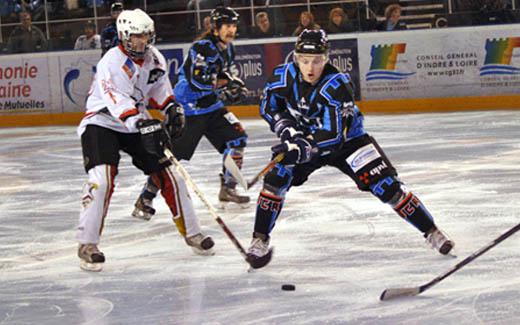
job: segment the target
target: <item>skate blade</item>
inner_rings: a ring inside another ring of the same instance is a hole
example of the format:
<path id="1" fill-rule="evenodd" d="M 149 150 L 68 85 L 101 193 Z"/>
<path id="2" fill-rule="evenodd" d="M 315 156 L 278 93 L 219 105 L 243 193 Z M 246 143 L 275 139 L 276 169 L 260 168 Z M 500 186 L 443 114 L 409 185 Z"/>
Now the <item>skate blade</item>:
<path id="1" fill-rule="evenodd" d="M 99 272 L 102 270 L 103 266 L 104 263 L 91 263 L 81 260 L 80 263 L 80 268 L 83 270 L 91 272 Z"/>
<path id="2" fill-rule="evenodd" d="M 271 261 L 273 253 L 274 247 L 271 247 L 266 255 L 265 255 L 261 257 L 252 259 L 248 257 L 246 259 L 252 269 L 258 269 L 264 267 Z"/>
<path id="3" fill-rule="evenodd" d="M 151 214 L 144 213 L 140 210 L 135 210 L 131 215 L 132 217 L 143 220 L 147 221 L 151 220 L 152 216 Z"/>
<path id="4" fill-rule="evenodd" d="M 192 246 L 190 246 L 193 252 L 198 255 L 205 256 L 211 256 L 215 255 L 215 251 L 211 248 L 207 250 L 203 250 Z"/>
<path id="5" fill-rule="evenodd" d="M 220 210 L 229 212 L 238 211 L 244 210 L 250 207 L 250 202 L 244 203 L 239 203 L 223 201 L 219 201 L 218 207 Z"/>

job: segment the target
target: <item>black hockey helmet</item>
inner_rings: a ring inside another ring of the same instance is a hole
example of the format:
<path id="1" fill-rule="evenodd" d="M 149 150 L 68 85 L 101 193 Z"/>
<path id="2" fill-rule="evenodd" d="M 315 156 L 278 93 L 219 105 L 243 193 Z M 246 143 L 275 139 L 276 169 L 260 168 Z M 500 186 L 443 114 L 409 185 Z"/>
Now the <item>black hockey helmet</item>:
<path id="1" fill-rule="evenodd" d="M 233 9 L 229 7 L 222 7 L 220 6 L 211 11 L 210 15 L 211 23 L 212 28 L 218 30 L 224 24 L 238 24 L 239 20 L 239 14 Z"/>
<path id="2" fill-rule="evenodd" d="M 329 49 L 329 44 L 327 36 L 324 30 L 321 29 L 317 30 L 312 30 L 306 29 L 301 32 L 295 44 L 295 53 L 310 54 L 327 54 Z"/>
<path id="3" fill-rule="evenodd" d="M 111 6 L 110 10 L 111 12 L 111 13 L 115 11 L 123 11 L 124 9 L 123 3 L 121 2 L 114 2 Z"/>

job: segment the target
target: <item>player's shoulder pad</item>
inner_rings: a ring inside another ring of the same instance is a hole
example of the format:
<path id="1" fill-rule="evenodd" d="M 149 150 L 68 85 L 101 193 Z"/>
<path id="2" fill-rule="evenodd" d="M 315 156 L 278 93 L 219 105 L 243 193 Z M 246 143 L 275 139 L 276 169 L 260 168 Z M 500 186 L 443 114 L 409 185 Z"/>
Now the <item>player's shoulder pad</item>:
<path id="1" fill-rule="evenodd" d="M 348 100 L 352 100 L 354 96 L 353 85 L 349 74 L 340 72 L 337 68 L 332 65 L 328 64 L 325 68 L 324 75 L 325 73 L 326 82 L 324 83 L 320 92 L 322 95 L 328 98 L 333 98 L 337 100 L 342 99 Z"/>
<path id="2" fill-rule="evenodd" d="M 160 67 L 165 70 L 167 69 L 167 63 L 165 58 L 163 54 L 154 46 L 150 46 L 150 52 L 155 65 Z"/>
<path id="3" fill-rule="evenodd" d="M 218 55 L 218 51 L 215 45 L 211 40 L 207 39 L 202 39 L 194 42 L 192 46 L 192 50 L 200 54 L 204 57 L 208 57 L 206 58 L 213 57 L 217 55 Z"/>
<path id="4" fill-rule="evenodd" d="M 272 74 L 268 80 L 266 86 L 272 89 L 286 88 L 290 83 L 291 85 L 296 77 L 297 73 L 297 69 L 294 62 L 290 62 L 276 66 L 273 70 Z"/>
<path id="5" fill-rule="evenodd" d="M 127 71 L 131 71 L 133 75 L 136 69 L 135 63 L 117 47 L 113 47 L 107 51 L 98 63 L 97 67 L 97 71 L 108 73 L 113 76 L 114 75 L 126 74 L 130 76 Z"/>

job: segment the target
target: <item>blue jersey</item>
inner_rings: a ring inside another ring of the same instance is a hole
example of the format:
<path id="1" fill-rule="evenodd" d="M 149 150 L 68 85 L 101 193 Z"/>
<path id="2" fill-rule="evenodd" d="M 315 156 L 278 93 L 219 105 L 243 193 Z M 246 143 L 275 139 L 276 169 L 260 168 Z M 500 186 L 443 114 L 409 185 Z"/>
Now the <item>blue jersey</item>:
<path id="1" fill-rule="evenodd" d="M 353 86 L 349 75 L 340 72 L 331 64 L 326 64 L 322 75 L 316 84 L 312 85 L 304 81 L 298 68 L 294 62 L 275 67 L 273 74 L 268 81 L 264 89 L 260 109 L 261 115 L 269 124 L 274 133 L 278 122 L 285 123 L 289 120 L 292 125 L 296 125 L 296 129 L 306 135 L 312 135 L 322 154 L 328 154 L 340 148 L 346 140 L 365 134 L 363 123 L 363 117 L 358 108 L 354 103 L 353 92 Z"/>
<path id="2" fill-rule="evenodd" d="M 200 115 L 212 112 L 220 108 L 225 107 L 223 101 L 219 99 L 219 91 L 216 87 L 217 79 L 225 79 L 224 74 L 236 75 L 238 71 L 234 62 L 234 47 L 230 42 L 225 50 L 221 50 L 217 45 L 218 41 L 216 37 L 212 35 L 208 36 L 195 42 L 191 47 L 188 54 L 181 67 L 177 83 L 174 88 L 174 94 L 177 102 L 181 104 L 184 108 L 186 116 Z"/>
<path id="3" fill-rule="evenodd" d="M 101 37 L 101 41 L 102 55 L 103 55 L 111 48 L 117 46 L 119 42 L 116 24 L 115 22 L 108 24 L 102 31 L 100 35 Z"/>

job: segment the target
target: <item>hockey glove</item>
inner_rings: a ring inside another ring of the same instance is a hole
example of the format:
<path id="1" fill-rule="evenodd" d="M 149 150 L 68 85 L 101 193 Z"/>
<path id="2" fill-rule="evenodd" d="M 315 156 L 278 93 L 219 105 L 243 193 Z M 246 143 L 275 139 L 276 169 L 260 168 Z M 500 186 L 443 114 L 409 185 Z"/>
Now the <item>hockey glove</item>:
<path id="1" fill-rule="evenodd" d="M 287 118 L 281 118 L 274 124 L 274 130 L 277 136 L 280 138 L 281 142 L 284 142 L 288 140 L 291 140 L 296 137 L 303 137 L 303 132 L 297 129 L 297 123 L 293 119 Z"/>
<path id="2" fill-rule="evenodd" d="M 157 119 L 152 119 L 148 120 L 139 120 L 136 125 L 140 133 L 141 141 L 144 148 L 147 152 L 151 154 L 159 157 L 163 156 L 163 150 L 165 146 L 168 142 L 169 138 L 167 134 L 163 128 L 162 123 Z"/>
<path id="3" fill-rule="evenodd" d="M 170 137 L 172 139 L 179 137 L 182 135 L 185 125 L 185 119 L 184 110 L 182 106 L 177 103 L 172 101 L 168 105 L 165 109 L 165 114 L 164 127 L 167 133 Z"/>
<path id="4" fill-rule="evenodd" d="M 219 98 L 228 104 L 235 104 L 240 102 L 244 100 L 248 91 L 246 87 L 244 82 L 236 77 L 229 80 L 225 88 L 223 88 L 220 94 Z"/>
<path id="5" fill-rule="evenodd" d="M 284 165 L 288 165 L 301 164 L 309 162 L 318 152 L 318 148 L 313 140 L 297 136 L 290 140 L 286 140 L 280 144 L 273 146 L 271 149 L 274 157 L 281 153 L 284 153 L 284 158 L 280 163 Z"/>

